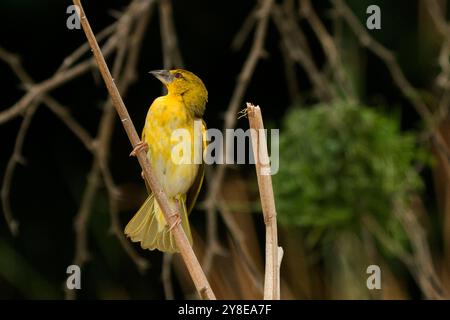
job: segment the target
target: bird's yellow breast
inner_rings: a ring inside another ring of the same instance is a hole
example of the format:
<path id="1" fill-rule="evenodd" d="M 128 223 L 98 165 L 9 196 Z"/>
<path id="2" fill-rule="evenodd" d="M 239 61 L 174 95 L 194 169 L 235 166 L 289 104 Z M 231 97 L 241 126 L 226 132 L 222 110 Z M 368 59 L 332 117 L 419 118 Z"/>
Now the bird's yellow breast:
<path id="1" fill-rule="evenodd" d="M 195 151 L 194 134 L 194 119 L 188 111 L 181 96 L 169 95 L 155 99 L 148 112 L 143 131 L 142 140 L 146 142 L 149 146 L 148 155 L 156 175 L 164 190 L 169 197 L 174 197 L 185 194 L 193 182 L 197 174 L 199 165 L 194 160 Z M 183 149 L 185 147 L 191 151 L 190 156 L 186 161 L 180 163 L 178 150 Z M 182 143 L 187 145 L 180 145 Z"/>

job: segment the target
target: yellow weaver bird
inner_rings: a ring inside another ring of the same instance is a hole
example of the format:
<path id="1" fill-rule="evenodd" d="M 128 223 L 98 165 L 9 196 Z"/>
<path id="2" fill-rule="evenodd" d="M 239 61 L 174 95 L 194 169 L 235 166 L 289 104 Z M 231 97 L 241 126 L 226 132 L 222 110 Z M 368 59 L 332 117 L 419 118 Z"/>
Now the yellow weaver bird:
<path id="1" fill-rule="evenodd" d="M 208 96 L 207 91 L 202 81 L 194 74 L 185 70 L 177 69 L 175 70 L 160 70 L 150 72 L 165 85 L 168 91 L 167 95 L 156 98 L 150 107 L 145 122 L 142 134 L 142 142 L 136 146 L 131 155 L 135 155 L 136 151 L 142 148 L 146 151 L 156 176 L 168 198 L 172 208 L 177 208 L 181 215 L 173 225 L 169 226 L 157 202 L 148 187 L 150 194 L 144 203 L 125 228 L 125 233 L 134 242 L 140 242 L 142 248 L 151 250 L 156 249 L 166 252 L 179 252 L 171 231 L 180 222 L 192 246 L 192 237 L 188 217 L 195 203 L 203 181 L 204 173 L 204 166 L 201 160 L 196 162 L 194 158 L 198 153 L 198 148 L 205 149 L 206 139 L 205 140 L 206 128 L 202 119 Z M 183 141 L 188 151 L 184 156 L 184 162 L 174 161 L 173 152 L 181 141 L 173 138 L 174 131 L 180 129 L 189 133 L 188 138 Z M 194 132 L 194 122 L 200 123 L 199 132 Z M 202 154 L 200 149 L 200 158 Z"/>

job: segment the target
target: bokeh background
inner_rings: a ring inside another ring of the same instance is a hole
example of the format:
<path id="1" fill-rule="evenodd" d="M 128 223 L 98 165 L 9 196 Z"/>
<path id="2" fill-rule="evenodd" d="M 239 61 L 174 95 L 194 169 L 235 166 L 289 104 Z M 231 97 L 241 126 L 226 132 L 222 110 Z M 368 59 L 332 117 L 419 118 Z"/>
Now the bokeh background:
<path id="1" fill-rule="evenodd" d="M 136 127 L 140 132 L 149 105 L 163 90 L 147 71 L 175 67 L 187 68 L 203 79 L 210 93 L 205 117 L 208 127 L 223 129 L 227 114 L 237 128 L 248 129 L 248 120 L 237 116 L 248 100 L 261 106 L 266 128 L 280 128 L 280 170 L 273 178 L 279 222 L 279 244 L 285 249 L 281 272 L 281 297 L 287 299 L 437 299 L 450 297 L 450 81 L 448 5 L 447 0 L 347 1 L 229 1 L 112 0 L 106 1 L 84 1 L 84 8 L 95 33 L 107 28 L 101 44 Z M 3 217 L 0 224 L 0 298 L 53 299 L 172 299 L 197 297 L 180 257 L 147 251 L 123 238 L 122 230 L 147 195 L 137 160 L 128 157 L 131 148 L 118 120 L 108 103 L 105 87 L 86 49 L 72 61 L 65 59 L 86 42 L 83 31 L 66 28 L 68 1 L 1 0 L 0 5 L 0 171 Z M 210 196 L 218 166 L 208 168 L 206 182 L 190 220 L 194 229 L 195 249 L 218 298 L 239 299 L 261 299 L 264 264 L 264 226 L 253 165 L 228 165 L 216 196 Z M 66 268 L 73 263 L 82 266 L 82 290 L 65 290 Z M 382 290 L 367 290 L 367 266 L 379 265 L 382 272 Z M 381 8 L 381 30 L 366 29 L 367 6 L 375 4 Z"/>

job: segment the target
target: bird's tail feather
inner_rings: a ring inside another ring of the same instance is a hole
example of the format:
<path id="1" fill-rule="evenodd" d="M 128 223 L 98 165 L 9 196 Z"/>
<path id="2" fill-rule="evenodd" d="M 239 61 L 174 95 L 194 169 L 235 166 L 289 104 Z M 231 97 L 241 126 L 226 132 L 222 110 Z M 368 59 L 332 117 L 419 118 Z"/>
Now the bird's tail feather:
<path id="1" fill-rule="evenodd" d="M 164 252 L 179 252 L 179 251 L 172 233 L 158 204 L 153 195 L 150 195 L 135 215 L 127 225 L 125 229 L 125 234 L 134 242 L 140 242 L 142 248 L 152 250 L 157 249 Z M 187 214 L 185 196 L 180 198 L 179 202 L 181 206 L 180 211 L 182 226 L 191 245 L 192 245 L 192 237 Z"/>

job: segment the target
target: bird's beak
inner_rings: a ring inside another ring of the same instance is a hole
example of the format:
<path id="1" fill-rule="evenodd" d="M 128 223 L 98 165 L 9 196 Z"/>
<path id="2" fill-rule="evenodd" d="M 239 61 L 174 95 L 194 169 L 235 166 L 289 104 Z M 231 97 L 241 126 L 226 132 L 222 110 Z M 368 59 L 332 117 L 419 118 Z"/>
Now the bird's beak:
<path id="1" fill-rule="evenodd" d="M 158 79 L 164 84 L 167 85 L 171 83 L 173 81 L 174 77 L 168 70 L 156 70 L 154 71 L 150 71 L 149 73 L 156 77 Z"/>

